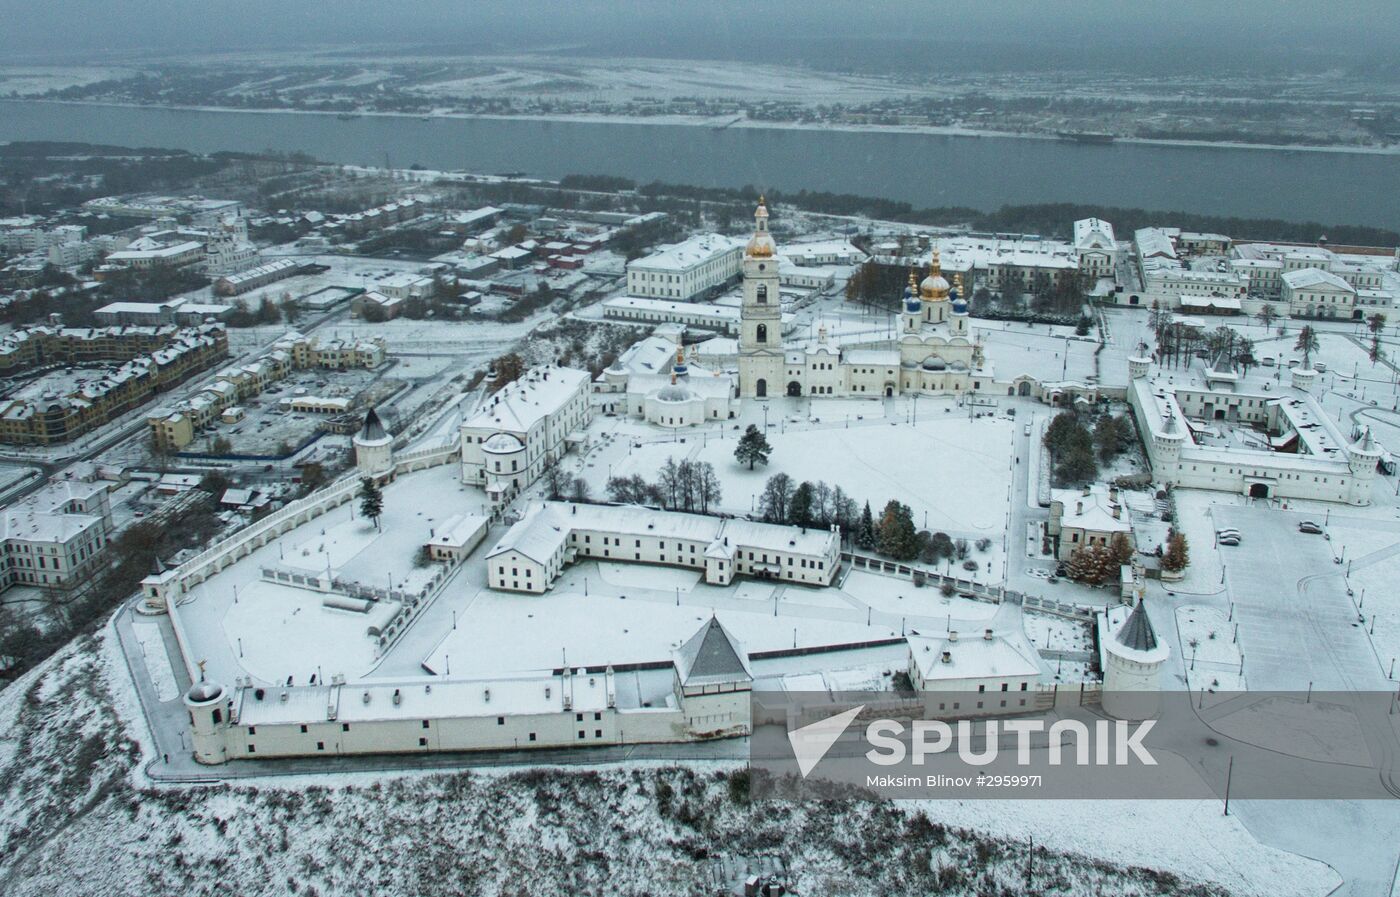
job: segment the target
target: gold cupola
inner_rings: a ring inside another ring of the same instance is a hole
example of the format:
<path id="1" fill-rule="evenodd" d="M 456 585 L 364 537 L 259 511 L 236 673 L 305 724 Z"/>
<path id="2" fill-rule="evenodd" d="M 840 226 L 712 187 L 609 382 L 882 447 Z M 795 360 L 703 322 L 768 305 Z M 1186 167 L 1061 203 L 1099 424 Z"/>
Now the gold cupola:
<path id="1" fill-rule="evenodd" d="M 921 299 L 941 301 L 948 298 L 951 286 L 941 273 L 940 251 L 935 247 L 932 252 L 929 273 L 920 284 L 919 291 Z"/>
<path id="2" fill-rule="evenodd" d="M 764 197 L 760 196 L 759 203 L 755 212 L 755 232 L 747 244 L 745 253 L 748 258 L 770 258 L 775 254 L 776 245 L 768 230 L 768 223 L 769 215 Z"/>

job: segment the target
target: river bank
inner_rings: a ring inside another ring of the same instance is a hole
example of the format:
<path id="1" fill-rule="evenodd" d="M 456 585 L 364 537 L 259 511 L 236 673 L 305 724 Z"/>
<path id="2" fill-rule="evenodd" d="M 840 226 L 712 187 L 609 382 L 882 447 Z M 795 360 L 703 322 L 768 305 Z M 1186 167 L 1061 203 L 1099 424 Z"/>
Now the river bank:
<path id="1" fill-rule="evenodd" d="M 435 120 L 511 120 L 569 123 L 702 127 L 714 130 L 744 129 L 906 134 L 955 137 L 1036 140 L 1073 143 L 1054 133 L 1017 132 L 956 126 L 765 121 L 727 115 L 715 117 L 679 115 L 636 116 L 586 113 L 530 113 L 508 114 L 435 111 L 429 113 L 386 111 L 357 111 L 352 113 L 300 108 L 249 108 L 212 105 L 173 104 L 148 104 L 113 101 L 0 98 L 0 102 L 51 103 L 56 105 L 169 110 L 216 113 L 319 115 L 337 118 L 347 114 L 360 118 Z M 1155 138 L 1116 137 L 1110 144 L 1268 151 L 1400 156 L 1400 144 L 1376 147 L 1344 145 L 1286 144 Z"/>
<path id="2" fill-rule="evenodd" d="M 8 99 L 0 102 L 0 140 L 55 140 L 180 149 L 196 152 L 301 152 L 329 163 L 485 173 L 517 172 L 546 180 L 582 173 L 718 188 L 756 187 L 789 192 L 831 192 L 907 202 L 916 208 L 967 207 L 989 212 L 1006 205 L 1076 204 L 1120 208 L 1174 210 L 1218 217 L 1365 225 L 1400 230 L 1400 208 L 1393 200 L 1394 184 L 1400 182 L 1400 154 L 1278 150 L 1124 141 L 1099 145 L 1052 138 L 899 127 L 876 128 L 788 126 L 735 120 L 699 120 L 680 117 L 610 118 L 373 114 L 342 118 L 338 113 L 286 110 L 240 111 Z"/>

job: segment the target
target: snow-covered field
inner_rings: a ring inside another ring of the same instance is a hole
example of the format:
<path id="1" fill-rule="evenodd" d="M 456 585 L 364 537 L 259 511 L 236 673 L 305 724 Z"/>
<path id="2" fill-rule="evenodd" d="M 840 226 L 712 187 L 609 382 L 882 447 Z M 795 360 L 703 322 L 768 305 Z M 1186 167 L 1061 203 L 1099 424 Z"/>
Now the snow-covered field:
<path id="1" fill-rule="evenodd" d="M 85 85 L 101 81 L 131 77 L 135 70 L 101 67 L 23 66 L 0 66 L 0 95 L 36 96 L 50 91 Z"/>
<path id="2" fill-rule="evenodd" d="M 1179 639 L 1172 649 L 1178 651 L 1184 665 L 1188 689 L 1194 692 L 1198 691 L 1229 693 L 1247 690 L 1247 678 L 1243 673 L 1243 654 L 1234 634 L 1238 624 L 1228 619 L 1228 615 L 1215 608 L 1196 606 L 1181 606 L 1176 611 L 1176 620 Z"/>
<path id="3" fill-rule="evenodd" d="M 948 615 L 959 621 L 989 620 L 997 615 L 998 605 L 956 596 L 946 597 L 934 586 L 917 587 L 907 579 L 870 573 L 857 570 L 851 573 L 842 584 L 842 591 L 869 606 L 893 614 L 914 614 L 933 617 Z"/>
<path id="4" fill-rule="evenodd" d="M 1024 630 L 1031 643 L 1038 649 L 1061 651 L 1092 651 L 1092 637 L 1089 624 L 1056 615 L 1028 610 L 1022 614 Z"/>
<path id="5" fill-rule="evenodd" d="M 477 96 L 529 97 L 555 95 L 574 99 L 628 101 L 640 96 L 659 98 L 691 97 L 734 99 L 746 97 L 807 102 L 858 102 L 897 95 L 903 88 L 887 79 L 834 74 L 751 63 L 724 61 L 629 58 L 625 59 L 565 60 L 535 56 L 513 57 L 485 57 L 477 70 L 415 86 L 415 92 L 444 99 Z"/>
<path id="6" fill-rule="evenodd" d="M 994 538 L 998 549 L 1005 529 L 1011 477 L 1011 436 L 1014 424 L 1004 419 L 986 418 L 978 420 L 921 409 L 919 423 L 859 421 L 848 427 L 832 424 L 815 429 L 771 427 L 767 438 L 774 448 L 768 463 L 751 470 L 734 459 L 737 434 L 727 432 L 721 440 L 707 434 L 698 444 L 692 434 L 686 443 L 656 442 L 632 449 L 628 457 L 614 468 L 614 474 L 639 474 L 651 479 L 668 458 L 710 462 L 722 480 L 722 509 L 736 513 L 751 513 L 769 477 L 782 471 L 798 482 L 823 480 L 842 489 L 861 504 L 868 500 L 877 516 L 887 501 L 895 498 L 911 507 L 916 526 L 960 536 Z M 868 403 L 863 410 L 883 414 L 879 403 Z M 831 420 L 815 402 L 812 415 Z"/>
<path id="7" fill-rule="evenodd" d="M 712 613 L 742 640 L 746 652 L 890 638 L 900 633 L 886 625 L 866 626 L 865 615 L 852 610 L 836 620 L 804 603 L 780 600 L 776 616 L 772 601 L 731 597 L 728 590 L 681 591 L 678 603 L 674 584 L 624 587 L 621 595 L 615 585 L 601 594 L 596 565 L 582 564 L 568 570 L 554 589 L 544 595 L 521 595 L 482 590 L 471 601 L 469 609 L 423 663 L 435 673 L 488 676 L 504 670 L 534 670 L 558 667 L 566 656 L 570 664 L 596 665 L 669 660 L 671 651 L 696 632 Z M 584 580 L 589 580 L 589 595 L 584 596 Z"/>
<path id="8" fill-rule="evenodd" d="M 354 678 L 369 672 L 374 662 L 374 642 L 366 633 L 366 615 L 322 607 L 322 594 L 264 582 L 255 582 L 239 590 L 236 602 L 229 606 L 220 630 L 214 632 L 200 631 L 199 639 L 202 643 L 221 636 L 235 653 L 242 669 L 262 682 L 275 683 L 290 677 L 301 684 L 320 671 L 322 679 L 340 673 Z"/>
<path id="9" fill-rule="evenodd" d="M 1400 532 L 1394 523 L 1371 523 L 1363 519 L 1340 514 L 1329 528 L 1335 551 L 1346 550 L 1348 581 L 1359 616 L 1364 615 L 1366 627 L 1378 652 L 1380 661 L 1388 670 L 1392 659 L 1400 655 L 1400 592 L 1395 587 L 1400 578 Z"/>

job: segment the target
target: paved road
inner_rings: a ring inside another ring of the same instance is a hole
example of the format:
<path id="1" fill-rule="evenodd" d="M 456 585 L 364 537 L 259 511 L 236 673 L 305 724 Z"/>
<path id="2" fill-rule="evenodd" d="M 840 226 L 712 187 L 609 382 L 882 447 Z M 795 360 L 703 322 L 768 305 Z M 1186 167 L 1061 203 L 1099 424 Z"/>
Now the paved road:
<path id="1" fill-rule="evenodd" d="M 1240 642 L 1245 658 L 1245 671 L 1251 690 L 1305 689 L 1310 681 L 1316 690 L 1385 690 L 1389 685 L 1372 644 L 1360 623 L 1352 599 L 1347 596 L 1342 565 L 1333 563 L 1332 544 L 1321 536 L 1298 533 L 1297 524 L 1305 515 L 1258 507 L 1213 506 L 1211 514 L 1216 526 L 1237 526 L 1244 535 L 1241 545 L 1221 550 L 1226 569 L 1226 586 L 1240 623 Z"/>

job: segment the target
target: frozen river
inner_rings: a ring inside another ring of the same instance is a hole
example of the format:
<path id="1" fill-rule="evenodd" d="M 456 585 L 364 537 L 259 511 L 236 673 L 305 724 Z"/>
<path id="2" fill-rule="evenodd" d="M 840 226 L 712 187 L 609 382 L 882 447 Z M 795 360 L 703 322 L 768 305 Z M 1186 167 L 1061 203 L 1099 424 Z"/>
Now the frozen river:
<path id="1" fill-rule="evenodd" d="M 867 131 L 511 119 L 368 116 L 345 121 L 328 114 L 204 111 L 0 101 L 0 140 L 64 140 L 209 151 L 301 151 L 334 162 L 456 169 L 487 173 L 518 171 L 545 178 L 584 172 L 701 185 L 843 192 L 909 201 L 917 207 L 958 206 L 993 209 L 1005 204 L 1070 202 L 1400 228 L 1400 209 L 1392 189 L 1400 180 L 1400 155 L 1123 143 L 1099 146 L 1040 139 Z"/>

